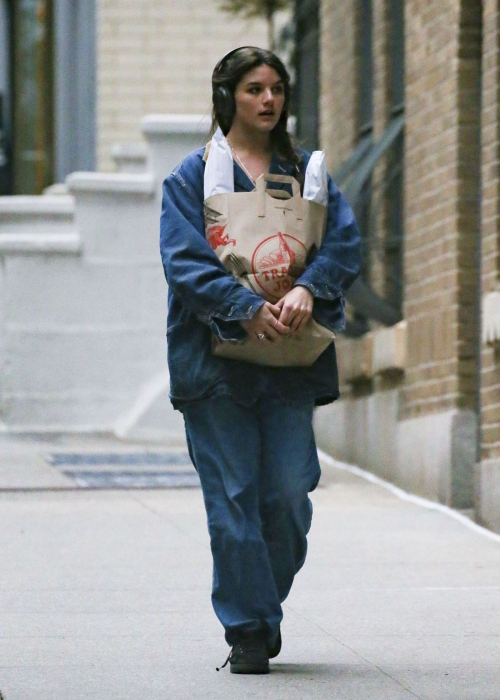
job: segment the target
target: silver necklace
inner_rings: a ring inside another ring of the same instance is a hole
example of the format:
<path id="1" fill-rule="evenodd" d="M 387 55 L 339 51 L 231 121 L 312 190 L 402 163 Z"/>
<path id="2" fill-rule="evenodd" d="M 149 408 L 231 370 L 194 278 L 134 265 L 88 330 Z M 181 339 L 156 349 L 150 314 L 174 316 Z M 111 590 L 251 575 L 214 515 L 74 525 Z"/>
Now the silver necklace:
<path id="1" fill-rule="evenodd" d="M 234 148 L 231 144 L 229 144 L 232 151 L 233 152 L 242 168 L 249 178 L 251 182 L 255 185 L 256 185 L 256 181 L 245 166 L 242 160 Z"/>

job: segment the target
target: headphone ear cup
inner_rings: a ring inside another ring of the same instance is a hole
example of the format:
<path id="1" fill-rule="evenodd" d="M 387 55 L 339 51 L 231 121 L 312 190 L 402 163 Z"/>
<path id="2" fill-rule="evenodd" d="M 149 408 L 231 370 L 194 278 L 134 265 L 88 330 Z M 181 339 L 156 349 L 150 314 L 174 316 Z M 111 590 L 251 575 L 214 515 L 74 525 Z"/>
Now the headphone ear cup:
<path id="1" fill-rule="evenodd" d="M 213 101 L 216 112 L 217 112 L 226 117 L 233 117 L 235 112 L 235 105 L 234 98 L 230 90 L 223 86 L 217 86 L 213 92 Z"/>

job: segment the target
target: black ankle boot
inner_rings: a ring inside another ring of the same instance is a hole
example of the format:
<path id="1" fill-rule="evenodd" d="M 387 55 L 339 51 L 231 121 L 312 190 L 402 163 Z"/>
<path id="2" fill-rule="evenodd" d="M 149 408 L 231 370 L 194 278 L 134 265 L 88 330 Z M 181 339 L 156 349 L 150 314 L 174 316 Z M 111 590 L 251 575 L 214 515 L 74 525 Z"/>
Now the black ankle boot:
<path id="1" fill-rule="evenodd" d="M 265 642 L 261 637 L 255 636 L 249 636 L 234 645 L 228 657 L 220 670 L 230 663 L 230 672 L 237 674 L 265 674 L 269 673 L 269 661 L 268 650 Z"/>

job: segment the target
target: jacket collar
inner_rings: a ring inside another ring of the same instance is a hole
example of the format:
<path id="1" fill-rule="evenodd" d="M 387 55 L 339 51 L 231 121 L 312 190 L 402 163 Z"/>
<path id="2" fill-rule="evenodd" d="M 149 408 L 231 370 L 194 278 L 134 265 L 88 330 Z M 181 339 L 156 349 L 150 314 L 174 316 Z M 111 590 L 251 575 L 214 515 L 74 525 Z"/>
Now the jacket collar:
<path id="1" fill-rule="evenodd" d="M 273 152 L 271 159 L 269 171 L 271 174 L 294 175 L 295 168 L 294 165 L 283 159 Z M 234 173 L 235 191 L 237 185 L 239 190 L 250 191 L 254 190 L 254 185 L 239 164 L 235 160 L 234 165 Z M 273 189 L 282 189 L 287 187 L 287 185 L 283 183 L 273 183 Z"/>

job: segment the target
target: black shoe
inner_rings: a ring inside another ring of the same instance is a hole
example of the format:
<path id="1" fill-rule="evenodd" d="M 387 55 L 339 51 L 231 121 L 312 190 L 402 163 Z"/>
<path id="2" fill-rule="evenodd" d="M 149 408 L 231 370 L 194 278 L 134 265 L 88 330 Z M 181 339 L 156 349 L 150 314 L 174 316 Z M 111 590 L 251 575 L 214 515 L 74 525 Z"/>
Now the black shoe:
<path id="1" fill-rule="evenodd" d="M 269 647 L 268 648 L 268 654 L 269 660 L 278 656 L 281 650 L 282 644 L 281 632 L 279 629 L 278 636 L 274 645 Z"/>
<path id="2" fill-rule="evenodd" d="M 219 671 L 230 662 L 230 672 L 236 674 L 265 674 L 269 673 L 269 658 L 266 643 L 260 637 L 249 637 L 234 645 L 226 661 Z"/>

